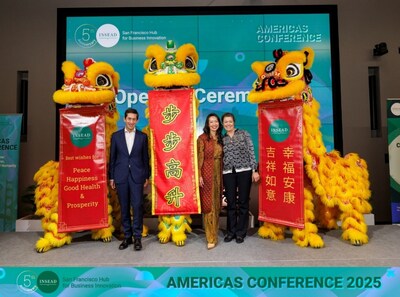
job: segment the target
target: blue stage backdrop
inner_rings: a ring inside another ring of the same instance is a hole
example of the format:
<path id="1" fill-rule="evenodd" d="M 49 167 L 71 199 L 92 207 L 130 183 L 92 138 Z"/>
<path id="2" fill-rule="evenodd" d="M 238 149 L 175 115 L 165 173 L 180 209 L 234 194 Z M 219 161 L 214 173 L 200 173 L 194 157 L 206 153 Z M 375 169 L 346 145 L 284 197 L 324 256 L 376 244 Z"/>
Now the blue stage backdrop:
<path id="1" fill-rule="evenodd" d="M 273 60 L 272 53 L 274 49 L 299 50 L 307 46 L 315 49 L 315 61 L 311 70 L 314 77 L 311 85 L 314 95 L 321 104 L 320 116 L 324 141 L 329 152 L 334 148 L 341 150 L 341 130 L 337 41 L 337 23 L 336 6 L 322 6 L 279 7 L 207 7 L 165 8 L 87 9 L 59 9 L 59 21 L 58 36 L 59 40 L 58 61 L 71 60 L 83 67 L 82 63 L 85 58 L 91 57 L 98 61 L 107 61 L 121 74 L 120 87 L 117 99 L 117 107 L 121 115 L 127 107 L 135 107 L 144 116 L 149 88 L 144 84 L 143 77 L 145 73 L 143 66 L 146 48 L 153 43 L 165 46 L 168 40 L 173 40 L 178 47 L 185 43 L 193 43 L 197 49 L 200 59 L 198 67 L 202 82 L 195 87 L 197 97 L 200 102 L 200 113 L 198 119 L 198 134 L 200 134 L 208 113 L 214 112 L 221 116 L 224 112 L 233 112 L 237 118 L 237 126 L 251 132 L 258 153 L 258 132 L 256 111 L 257 105 L 248 103 L 247 96 L 256 77 L 251 68 L 251 63 L 257 60 Z M 142 116 L 138 124 L 139 129 L 145 127 L 149 122 Z M 119 128 L 124 125 L 122 118 L 119 123 Z M 62 85 L 62 73 L 58 80 Z"/>

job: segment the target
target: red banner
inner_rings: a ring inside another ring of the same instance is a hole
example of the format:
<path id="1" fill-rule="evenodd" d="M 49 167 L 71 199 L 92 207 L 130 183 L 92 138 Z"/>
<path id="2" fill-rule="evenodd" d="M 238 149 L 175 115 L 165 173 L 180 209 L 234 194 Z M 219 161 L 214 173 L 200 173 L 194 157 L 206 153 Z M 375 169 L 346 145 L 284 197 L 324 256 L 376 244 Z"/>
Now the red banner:
<path id="1" fill-rule="evenodd" d="M 196 214 L 201 212 L 198 186 L 197 156 L 196 133 L 196 109 L 195 98 L 193 89 L 184 89 L 180 90 L 155 90 L 149 92 L 149 112 L 152 173 L 151 175 L 152 183 L 152 213 L 156 215 L 185 214 Z"/>
<path id="2" fill-rule="evenodd" d="M 297 100 L 296 101 L 274 102 L 259 104 L 258 110 L 259 116 L 259 146 L 261 183 L 259 189 L 259 220 L 299 228 L 304 228 L 303 162 L 302 115 L 302 102 Z"/>
<path id="3" fill-rule="evenodd" d="M 95 106 L 97 107 L 88 107 L 60 109 L 60 156 L 59 173 L 58 232 L 66 232 L 104 228 L 108 226 L 107 178 L 106 169 L 105 111 L 104 107 Z"/>

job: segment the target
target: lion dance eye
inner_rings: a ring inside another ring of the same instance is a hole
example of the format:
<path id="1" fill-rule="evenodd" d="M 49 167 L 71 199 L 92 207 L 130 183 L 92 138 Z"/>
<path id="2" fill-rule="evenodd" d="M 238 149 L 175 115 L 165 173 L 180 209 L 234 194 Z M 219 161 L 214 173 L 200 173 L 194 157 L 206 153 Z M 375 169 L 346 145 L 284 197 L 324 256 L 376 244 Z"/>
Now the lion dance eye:
<path id="1" fill-rule="evenodd" d="M 157 60 L 154 58 L 152 58 L 148 68 L 148 72 L 154 72 L 158 70 L 157 64 Z"/>
<path id="2" fill-rule="evenodd" d="M 272 63 L 268 64 L 265 68 L 265 72 L 268 73 L 273 72 L 275 69 L 276 65 L 275 63 Z"/>
<path id="3" fill-rule="evenodd" d="M 196 65 L 192 57 L 186 57 L 185 62 L 185 68 L 188 70 L 196 70 Z"/>
<path id="4" fill-rule="evenodd" d="M 96 78 L 96 85 L 100 87 L 111 87 L 112 85 L 112 81 L 110 77 L 106 74 L 99 74 Z"/>
<path id="5" fill-rule="evenodd" d="M 286 74 L 288 78 L 292 78 L 298 76 L 300 73 L 300 67 L 299 69 L 298 65 L 294 64 L 289 64 L 286 69 Z"/>

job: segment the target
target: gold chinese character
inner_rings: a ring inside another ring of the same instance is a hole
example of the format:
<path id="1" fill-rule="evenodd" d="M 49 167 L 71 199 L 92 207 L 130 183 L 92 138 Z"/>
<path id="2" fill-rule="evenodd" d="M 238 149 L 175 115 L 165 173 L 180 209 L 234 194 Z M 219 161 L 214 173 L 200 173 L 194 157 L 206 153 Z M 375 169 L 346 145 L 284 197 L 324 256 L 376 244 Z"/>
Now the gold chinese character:
<path id="1" fill-rule="evenodd" d="M 181 110 L 176 106 L 172 104 L 167 105 L 162 113 L 164 120 L 161 122 L 164 124 L 171 124 L 178 116 L 181 112 Z"/>
<path id="2" fill-rule="evenodd" d="M 287 147 L 283 149 L 283 153 L 284 157 L 288 158 L 292 158 L 294 154 L 294 149 L 291 147 Z"/>
<path id="3" fill-rule="evenodd" d="M 270 201 L 276 201 L 276 191 L 274 190 L 268 189 L 266 192 L 266 199 Z"/>
<path id="4" fill-rule="evenodd" d="M 295 204 L 295 194 L 291 192 L 284 192 L 284 197 L 283 202 L 289 204 Z"/>
<path id="5" fill-rule="evenodd" d="M 283 169 L 286 174 L 294 174 L 295 170 L 294 169 L 294 162 L 286 162 L 286 160 L 283 164 Z"/>
<path id="6" fill-rule="evenodd" d="M 165 135 L 165 136 L 163 140 L 161 141 L 163 142 L 165 146 L 163 149 L 164 152 L 170 152 L 174 150 L 177 146 L 181 140 L 181 138 L 178 134 L 173 131 L 172 131 Z"/>
<path id="7" fill-rule="evenodd" d="M 180 191 L 180 187 L 176 186 L 170 190 L 166 193 L 165 198 L 167 202 L 168 205 L 173 205 L 177 208 L 181 207 L 180 206 L 180 200 L 185 196 L 183 192 Z"/>
<path id="8" fill-rule="evenodd" d="M 267 147 L 266 150 L 267 154 L 267 158 L 275 158 L 275 148 L 271 147 Z"/>
<path id="9" fill-rule="evenodd" d="M 266 166 L 267 171 L 270 172 L 275 172 L 276 168 L 276 162 L 274 161 L 267 161 Z"/>
<path id="10" fill-rule="evenodd" d="M 295 181 L 294 178 L 288 177 L 284 177 L 286 178 L 283 178 L 284 187 L 285 189 L 288 188 L 294 189 L 294 185 Z"/>
<path id="11" fill-rule="evenodd" d="M 174 177 L 178 179 L 179 179 L 182 177 L 183 169 L 179 166 L 181 166 L 181 162 L 172 158 L 171 158 L 168 163 L 165 163 L 165 166 L 168 168 L 164 170 L 166 178 Z"/>
<path id="12" fill-rule="evenodd" d="M 268 175 L 267 177 L 266 175 L 266 181 L 265 179 L 266 185 L 272 186 L 276 186 L 276 176 L 272 176 Z"/>

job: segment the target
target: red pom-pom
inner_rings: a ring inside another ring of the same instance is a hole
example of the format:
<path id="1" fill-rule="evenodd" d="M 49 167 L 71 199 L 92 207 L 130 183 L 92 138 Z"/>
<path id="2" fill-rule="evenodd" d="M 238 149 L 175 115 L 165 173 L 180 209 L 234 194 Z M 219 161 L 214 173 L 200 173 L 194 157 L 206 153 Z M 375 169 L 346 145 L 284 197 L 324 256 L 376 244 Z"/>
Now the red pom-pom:
<path id="1" fill-rule="evenodd" d="M 95 64 L 95 60 L 92 58 L 86 58 L 83 62 L 83 63 L 85 67 L 86 68 L 93 64 L 94 62 Z"/>

